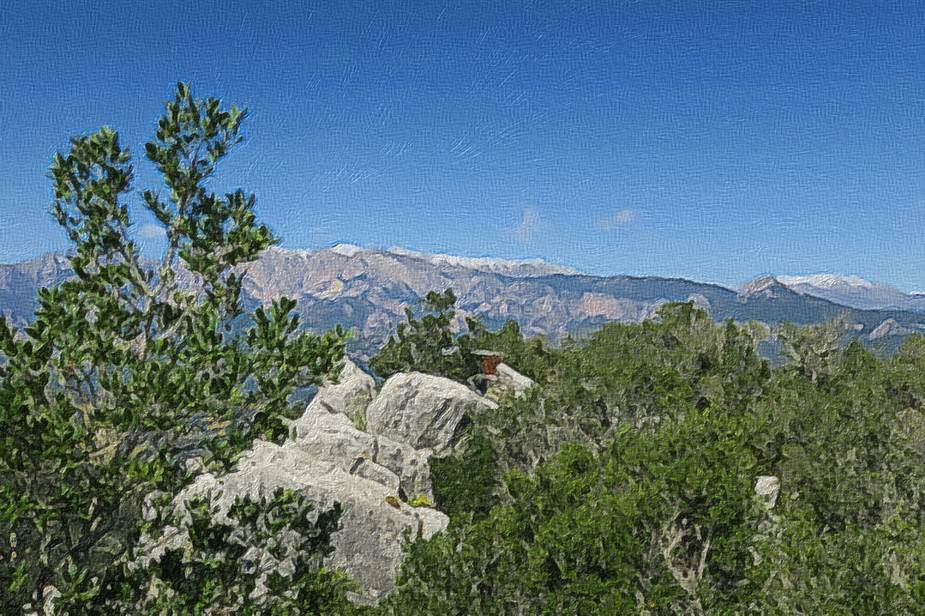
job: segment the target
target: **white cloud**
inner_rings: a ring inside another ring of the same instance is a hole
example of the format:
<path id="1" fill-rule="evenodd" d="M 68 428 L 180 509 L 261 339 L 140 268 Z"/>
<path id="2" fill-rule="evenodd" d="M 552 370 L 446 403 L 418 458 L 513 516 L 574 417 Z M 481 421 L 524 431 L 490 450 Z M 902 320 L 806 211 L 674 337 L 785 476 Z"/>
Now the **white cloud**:
<path id="1" fill-rule="evenodd" d="M 137 228 L 137 233 L 138 237 L 148 240 L 163 239 L 166 235 L 166 233 L 162 226 L 154 223 L 146 223 Z"/>
<path id="2" fill-rule="evenodd" d="M 513 241 L 522 244 L 530 243 L 536 240 L 539 235 L 543 233 L 547 225 L 540 215 L 538 211 L 533 208 L 526 208 L 523 212 L 522 218 L 520 223 L 508 232 Z"/>
<path id="3" fill-rule="evenodd" d="M 627 208 L 606 216 L 599 218 L 597 222 L 598 228 L 603 231 L 611 231 L 619 227 L 631 224 L 638 219 L 638 213 L 636 210 Z"/>

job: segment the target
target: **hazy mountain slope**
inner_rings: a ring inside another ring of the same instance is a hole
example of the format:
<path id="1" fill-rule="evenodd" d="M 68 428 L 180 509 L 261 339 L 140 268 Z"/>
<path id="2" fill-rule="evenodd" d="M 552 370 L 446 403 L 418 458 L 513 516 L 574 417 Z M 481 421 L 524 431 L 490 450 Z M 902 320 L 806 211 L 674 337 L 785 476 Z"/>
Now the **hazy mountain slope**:
<path id="1" fill-rule="evenodd" d="M 652 316 L 661 304 L 671 301 L 692 301 L 708 309 L 716 319 L 757 320 L 772 324 L 787 321 L 800 324 L 819 323 L 841 316 L 861 326 L 858 333 L 867 341 L 891 349 L 909 333 L 925 329 L 925 314 L 902 310 L 866 310 L 847 306 L 793 288 L 769 277 L 755 279 L 738 292 L 721 286 L 670 278 L 621 276 L 607 277 L 588 276 L 539 261 L 511 261 L 430 255 L 398 249 L 376 250 L 343 245 L 315 251 L 268 250 L 260 260 L 246 267 L 245 300 L 251 307 L 285 295 L 296 299 L 306 327 L 319 330 L 339 324 L 355 330 L 354 351 L 367 355 L 381 345 L 404 315 L 404 307 L 415 304 L 429 290 L 455 289 L 461 311 L 497 326 L 509 318 L 517 321 L 528 334 L 542 334 L 554 339 L 588 332 L 608 321 L 633 322 Z M 21 325 L 32 314 L 37 287 L 62 281 L 70 273 L 63 257 L 48 255 L 26 263 L 0 266 L 0 308 Z"/>
<path id="2" fill-rule="evenodd" d="M 60 255 L 48 253 L 30 261 L 13 264 L 0 264 L 0 312 L 18 326 L 24 324 L 31 316 L 35 310 L 37 290 L 42 287 L 55 285 L 72 275 L 67 259 Z"/>
<path id="3" fill-rule="evenodd" d="M 871 282 L 857 276 L 843 276 L 828 274 L 816 274 L 805 276 L 779 276 L 780 282 L 796 292 L 829 300 L 833 302 L 861 309 L 895 309 L 919 311 L 925 311 L 925 296 L 917 294 L 907 294 L 887 284 Z"/>

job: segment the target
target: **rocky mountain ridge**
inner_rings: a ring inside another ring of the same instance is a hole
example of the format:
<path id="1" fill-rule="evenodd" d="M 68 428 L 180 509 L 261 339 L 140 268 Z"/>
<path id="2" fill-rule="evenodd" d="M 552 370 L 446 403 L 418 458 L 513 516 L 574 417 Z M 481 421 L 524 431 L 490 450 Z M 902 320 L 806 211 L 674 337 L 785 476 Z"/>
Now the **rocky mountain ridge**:
<path id="1" fill-rule="evenodd" d="M 772 325 L 785 321 L 801 324 L 819 323 L 841 316 L 857 326 L 861 339 L 872 344 L 894 343 L 909 333 L 925 330 L 925 313 L 906 308 L 869 307 L 870 301 L 835 301 L 825 296 L 821 278 L 808 290 L 809 280 L 763 277 L 744 285 L 739 291 L 716 285 L 674 278 L 619 276 L 592 276 L 540 261 L 514 261 L 433 255 L 400 249 L 368 249 L 344 244 L 322 250 L 302 251 L 273 248 L 245 268 L 244 299 L 252 308 L 284 295 L 295 299 L 306 328 L 324 330 L 339 324 L 355 331 L 351 351 L 362 358 L 376 351 L 404 317 L 405 307 L 415 306 L 428 291 L 453 288 L 459 300 L 460 326 L 464 316 L 478 317 L 491 326 L 498 326 L 510 318 L 518 322 L 526 335 L 543 335 L 555 341 L 569 335 L 580 336 L 607 322 L 636 322 L 653 316 L 662 304 L 672 301 L 691 301 L 708 310 L 715 319 L 756 320 Z M 48 254 L 31 262 L 0 266 L 0 312 L 21 326 L 31 317 L 37 288 L 62 281 L 70 275 L 65 258 Z M 873 340 L 869 335 L 890 318 L 898 326 L 883 328 Z"/>

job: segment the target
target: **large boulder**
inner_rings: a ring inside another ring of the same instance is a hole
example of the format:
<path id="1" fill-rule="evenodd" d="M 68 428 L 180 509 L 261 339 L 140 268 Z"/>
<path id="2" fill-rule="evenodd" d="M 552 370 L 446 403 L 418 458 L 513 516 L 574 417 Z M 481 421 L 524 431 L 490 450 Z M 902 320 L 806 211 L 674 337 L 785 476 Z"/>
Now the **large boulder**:
<path id="1" fill-rule="evenodd" d="M 382 483 L 390 486 L 394 484 L 396 492 L 408 499 L 420 496 L 433 500 L 428 459 L 430 451 L 419 451 L 408 445 L 394 441 L 385 436 L 375 435 L 359 430 L 345 414 L 328 412 L 326 405 L 317 404 L 313 401 L 302 416 L 290 425 L 290 440 L 300 449 L 320 462 L 336 464 L 343 470 L 357 474 L 373 474 Z"/>
<path id="2" fill-rule="evenodd" d="M 780 491 L 781 484 L 779 478 L 775 476 L 760 476 L 756 478 L 756 482 L 754 490 L 761 503 L 768 509 L 772 509 L 776 504 Z"/>
<path id="3" fill-rule="evenodd" d="M 528 377 L 518 372 L 505 363 L 501 363 L 496 368 L 498 382 L 511 389 L 517 395 L 521 395 L 531 388 L 535 386 L 535 382 Z"/>
<path id="4" fill-rule="evenodd" d="M 406 443 L 416 449 L 429 449 L 440 452 L 452 446 L 457 440 L 466 417 L 497 406 L 494 402 L 486 399 L 459 383 L 440 377 L 413 372 L 396 374 L 387 380 L 366 411 L 366 425 L 369 432 L 387 437 L 398 442 Z"/>
<path id="5" fill-rule="evenodd" d="M 343 509 L 340 529 L 332 537 L 333 552 L 324 565 L 345 571 L 359 582 L 361 589 L 354 598 L 358 602 L 375 604 L 392 589 L 404 555 L 402 547 L 405 538 L 428 538 L 447 527 L 448 517 L 429 506 L 411 507 L 408 502 L 425 505 L 433 502 L 428 457 L 455 444 L 466 416 L 497 406 L 462 385 L 447 379 L 416 373 L 395 375 L 386 382 L 377 396 L 373 379 L 347 359 L 337 382 L 321 387 L 301 417 L 291 422 L 288 440 L 282 445 L 258 441 L 242 456 L 232 472 L 222 476 L 203 473 L 173 501 L 176 512 L 190 498 L 209 495 L 217 506 L 218 521 L 227 521 L 226 513 L 237 496 L 269 497 L 279 488 L 295 489 L 323 512 L 338 502 Z M 181 547 L 189 538 L 182 525 L 165 529 L 149 547 L 146 559 L 160 559 L 166 549 Z M 251 555 L 262 571 L 285 571 L 293 565 L 288 561 L 276 562 L 268 553 Z"/>
<path id="6" fill-rule="evenodd" d="M 516 397 L 523 397 L 529 389 L 533 388 L 536 384 L 532 379 L 518 372 L 508 365 L 504 363 L 500 363 L 496 368 L 496 373 L 491 381 L 490 381 L 485 394 L 487 398 L 497 401 L 507 395 L 513 395 Z"/>
<path id="7" fill-rule="evenodd" d="M 361 589 L 354 600 L 364 603 L 376 603 L 394 587 L 394 581 L 404 556 L 402 546 L 406 533 L 411 540 L 430 537 L 447 527 L 448 519 L 443 513 L 427 507 L 411 507 L 396 497 L 397 483 L 383 482 L 373 472 L 361 473 L 360 468 L 346 469 L 341 464 L 321 460 L 296 442 L 288 441 L 281 446 L 258 440 L 239 461 L 234 471 L 224 476 L 201 475 L 177 497 L 177 503 L 199 496 L 210 495 L 217 507 L 219 521 L 227 521 L 226 514 L 237 496 L 268 497 L 278 488 L 294 489 L 316 504 L 316 511 L 326 510 L 339 502 L 342 506 L 341 529 L 332 536 L 333 553 L 324 561 L 326 566 L 345 571 L 360 583 Z M 164 534 L 165 545 L 155 546 L 150 552 L 152 558 L 159 558 L 165 547 L 182 545 L 186 535 L 185 528 L 173 528 Z"/>

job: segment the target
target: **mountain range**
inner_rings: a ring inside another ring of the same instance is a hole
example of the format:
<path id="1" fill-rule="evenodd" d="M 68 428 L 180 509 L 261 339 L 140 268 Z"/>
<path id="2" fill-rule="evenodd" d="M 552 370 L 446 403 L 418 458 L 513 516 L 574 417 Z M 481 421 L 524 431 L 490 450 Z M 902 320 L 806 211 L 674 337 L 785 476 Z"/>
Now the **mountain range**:
<path id="1" fill-rule="evenodd" d="M 894 349 L 907 334 L 925 330 L 925 296 L 903 293 L 894 288 L 853 277 L 826 275 L 757 278 L 737 290 L 678 278 L 589 275 L 538 260 L 507 260 L 421 253 L 399 248 L 373 249 L 342 244 L 330 248 L 308 251 L 272 248 L 245 268 L 244 300 L 251 305 L 263 304 L 283 295 L 296 299 L 305 326 L 318 331 L 339 324 L 354 330 L 353 350 L 359 357 L 368 356 L 384 342 L 404 316 L 404 307 L 416 304 L 429 290 L 455 289 L 461 316 L 477 316 L 491 326 L 515 319 L 527 335 L 543 335 L 555 341 L 567 335 L 580 336 L 607 322 L 634 322 L 653 316 L 661 304 L 671 301 L 691 301 L 707 309 L 715 319 L 754 320 L 773 325 L 783 322 L 802 324 L 820 323 L 842 316 L 854 325 L 859 337 L 870 346 Z M 57 284 L 71 275 L 66 257 L 48 253 L 32 261 L 0 266 L 0 312 L 19 326 L 27 322 L 33 311 L 37 288 Z"/>

